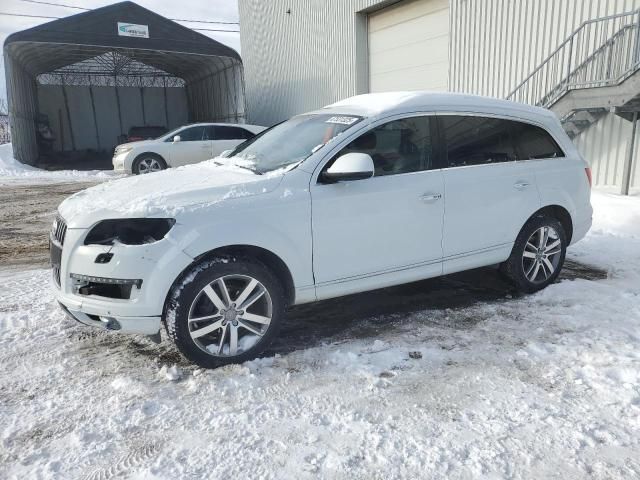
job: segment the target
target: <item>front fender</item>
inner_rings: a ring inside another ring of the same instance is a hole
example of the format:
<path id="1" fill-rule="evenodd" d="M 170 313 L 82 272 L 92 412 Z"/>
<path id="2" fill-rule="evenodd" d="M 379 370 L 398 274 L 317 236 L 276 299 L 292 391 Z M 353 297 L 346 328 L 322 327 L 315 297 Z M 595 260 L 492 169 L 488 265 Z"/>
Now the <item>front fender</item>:
<path id="1" fill-rule="evenodd" d="M 276 192 L 266 195 L 258 202 L 249 198 L 236 198 L 232 203 L 213 209 L 208 217 L 216 220 L 202 222 L 202 212 L 192 221 L 179 221 L 181 230 L 190 225 L 195 225 L 180 235 L 183 251 L 189 256 L 195 258 L 219 248 L 242 245 L 261 248 L 269 251 L 279 257 L 290 270 L 295 288 L 299 289 L 313 286 L 311 224 L 310 202 L 308 190 L 300 189 L 296 191 L 286 190 L 285 196 Z"/>

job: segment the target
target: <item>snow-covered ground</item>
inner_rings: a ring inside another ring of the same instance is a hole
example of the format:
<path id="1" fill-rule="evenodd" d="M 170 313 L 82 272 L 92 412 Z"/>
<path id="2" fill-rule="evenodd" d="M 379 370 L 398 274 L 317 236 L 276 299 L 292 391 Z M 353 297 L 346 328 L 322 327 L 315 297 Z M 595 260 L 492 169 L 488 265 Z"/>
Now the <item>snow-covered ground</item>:
<path id="1" fill-rule="evenodd" d="M 67 182 L 76 181 L 98 181 L 118 178 L 123 176 L 112 171 L 96 170 L 81 171 L 73 170 L 47 171 L 23 164 L 14 158 L 13 153 L 12 145 L 9 143 L 0 145 L 0 184 L 33 183 Z"/>
<path id="2" fill-rule="evenodd" d="M 605 268 L 609 276 L 602 280 L 566 280 L 534 295 L 455 307 L 355 319 L 338 339 L 330 335 L 290 353 L 206 372 L 189 366 L 167 345 L 156 346 L 141 338 L 118 336 L 75 325 L 57 310 L 48 289 L 49 271 L 0 272 L 0 478 L 113 478 L 147 479 L 203 478 L 346 479 L 441 478 L 453 479 L 502 478 L 623 479 L 640 478 L 640 199 L 594 193 L 595 224 L 587 238 L 570 249 L 569 259 Z"/>

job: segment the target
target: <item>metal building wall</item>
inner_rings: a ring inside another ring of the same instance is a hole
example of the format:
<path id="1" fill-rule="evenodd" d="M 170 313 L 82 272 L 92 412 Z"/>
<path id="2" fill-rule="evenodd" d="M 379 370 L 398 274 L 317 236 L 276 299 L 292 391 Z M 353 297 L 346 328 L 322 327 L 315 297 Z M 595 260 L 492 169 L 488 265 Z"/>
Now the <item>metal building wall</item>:
<path id="1" fill-rule="evenodd" d="M 622 184 L 623 169 L 632 130 L 632 125 L 630 121 L 626 120 L 615 114 L 607 114 L 596 123 L 591 126 L 574 139 L 577 148 L 591 166 L 594 184 L 598 186 L 613 187 L 618 187 Z M 634 152 L 630 185 L 631 189 L 640 189 L 640 169 L 638 165 L 640 157 L 640 131 L 637 131 L 634 145 Z"/>
<path id="2" fill-rule="evenodd" d="M 640 7 L 640 0 L 450 0 L 450 18 L 451 38 L 450 55 L 451 61 L 450 90 L 504 98 L 567 37 L 584 21 L 602 16 L 631 11 Z"/>
<path id="3" fill-rule="evenodd" d="M 294 114 L 314 109 L 336 100 L 367 91 L 367 13 L 397 2 L 374 0 L 309 0 L 303 3 L 284 0 L 239 0 L 242 51 L 245 62 L 247 112 L 249 122 L 270 125 Z M 449 90 L 504 98 L 567 37 L 586 20 L 640 8 L 640 0 L 450 0 Z M 608 115 L 580 135 L 575 139 L 585 157 L 594 167 L 594 180 L 597 185 L 619 185 L 622 161 L 628 140 L 630 124 L 619 117 Z M 640 168 L 636 168 L 632 185 L 640 186 L 637 176 Z M 636 155 L 635 166 L 640 160 Z"/>
<path id="4" fill-rule="evenodd" d="M 308 0 L 303 3 L 284 0 L 240 0 L 241 37 L 247 87 L 247 110 L 251 120 L 269 124 L 295 113 L 312 109 L 347 96 L 366 92 L 368 87 L 366 78 L 368 58 L 366 40 L 367 21 L 366 13 L 397 2 L 389 0 Z M 449 90 L 504 98 L 575 29 L 585 20 L 640 8 L 640 0 L 450 0 L 450 63 Z"/>
<path id="5" fill-rule="evenodd" d="M 239 8 L 241 23 L 241 41 L 245 72 L 248 121 L 269 126 L 294 114 L 312 110 L 346 97 L 366 92 L 368 87 L 366 38 L 367 18 L 363 11 L 384 6 L 396 2 L 376 0 L 307 0 L 303 2 L 292 2 L 288 0 L 239 0 Z"/>
<path id="6" fill-rule="evenodd" d="M 451 59 L 450 90 L 504 98 L 545 59 L 584 21 L 613 14 L 632 11 L 640 7 L 640 0 L 451 0 L 451 36 L 450 55 Z M 620 186 L 625 154 L 631 133 L 631 123 L 613 114 L 607 114 L 595 124 L 577 136 L 574 141 L 582 154 L 592 166 L 596 186 Z M 637 166 L 640 161 L 637 137 L 631 187 L 640 188 L 640 170 Z"/>

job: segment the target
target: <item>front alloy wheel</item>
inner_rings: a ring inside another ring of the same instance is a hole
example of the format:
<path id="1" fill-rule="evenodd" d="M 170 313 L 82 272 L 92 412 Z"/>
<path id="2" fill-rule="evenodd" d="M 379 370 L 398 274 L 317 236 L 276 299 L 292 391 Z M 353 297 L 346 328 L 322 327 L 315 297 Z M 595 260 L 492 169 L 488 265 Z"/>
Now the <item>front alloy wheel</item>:
<path id="1" fill-rule="evenodd" d="M 194 266 L 173 287 L 165 309 L 164 320 L 167 332 L 183 355 L 202 367 L 211 368 L 230 363 L 240 363 L 257 357 L 270 343 L 277 334 L 284 312 L 286 301 L 282 284 L 267 266 L 255 259 L 229 256 L 204 261 Z"/>
<path id="2" fill-rule="evenodd" d="M 156 158 L 151 157 L 147 157 L 140 160 L 137 165 L 137 174 L 145 174 L 159 171 L 164 170 L 160 163 Z"/>
<path id="3" fill-rule="evenodd" d="M 226 275 L 218 278 L 203 288 L 193 301 L 188 316 L 189 333 L 195 344 L 205 352 L 212 355 L 225 357 L 237 355 L 250 349 L 267 331 L 271 322 L 273 307 L 271 297 L 263 284 L 253 277 L 244 275 Z"/>

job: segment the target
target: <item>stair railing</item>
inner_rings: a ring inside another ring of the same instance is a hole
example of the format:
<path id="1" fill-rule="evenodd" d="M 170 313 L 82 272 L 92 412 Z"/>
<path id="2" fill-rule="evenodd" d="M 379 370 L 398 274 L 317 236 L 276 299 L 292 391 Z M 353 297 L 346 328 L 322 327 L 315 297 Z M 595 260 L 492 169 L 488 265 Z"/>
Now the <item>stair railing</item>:
<path id="1" fill-rule="evenodd" d="M 571 89 L 617 85 L 640 67 L 640 9 L 632 11 L 589 20 L 584 22 L 566 39 L 508 95 L 506 99 L 545 107 L 549 107 Z"/>

